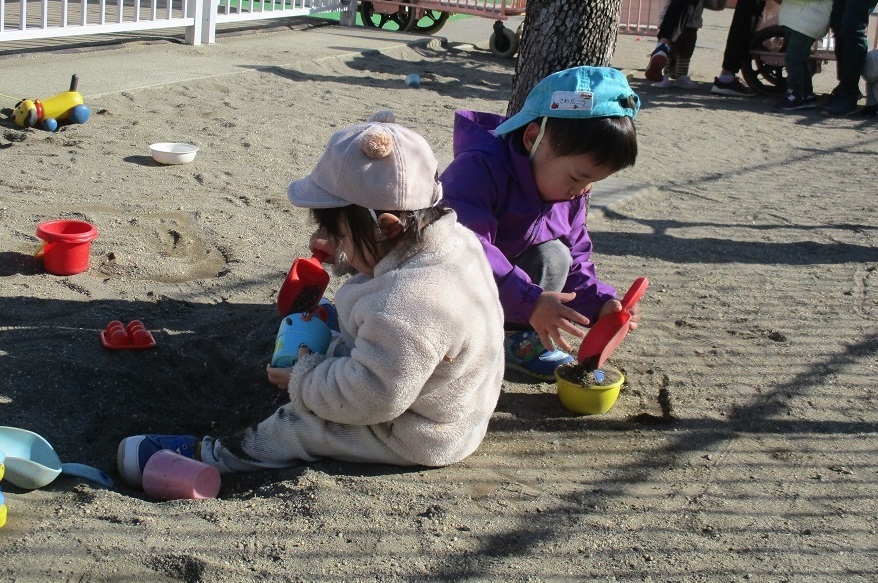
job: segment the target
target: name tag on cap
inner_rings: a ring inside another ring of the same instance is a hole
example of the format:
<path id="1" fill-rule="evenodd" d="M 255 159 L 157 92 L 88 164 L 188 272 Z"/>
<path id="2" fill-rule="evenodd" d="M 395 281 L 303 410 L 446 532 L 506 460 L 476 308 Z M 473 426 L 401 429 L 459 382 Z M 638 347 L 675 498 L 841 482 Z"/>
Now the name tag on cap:
<path id="1" fill-rule="evenodd" d="M 550 107 L 553 110 L 580 110 L 591 111 L 593 106 L 593 100 L 594 94 L 591 92 L 580 92 L 558 91 L 553 93 Z"/>

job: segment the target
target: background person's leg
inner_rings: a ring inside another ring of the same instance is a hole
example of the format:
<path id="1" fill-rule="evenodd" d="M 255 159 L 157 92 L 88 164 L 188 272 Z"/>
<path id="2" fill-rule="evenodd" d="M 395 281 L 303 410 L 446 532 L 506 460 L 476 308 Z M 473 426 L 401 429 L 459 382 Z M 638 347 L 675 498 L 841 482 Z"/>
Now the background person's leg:
<path id="1" fill-rule="evenodd" d="M 876 0 L 847 0 L 836 34 L 836 45 L 839 86 L 844 93 L 859 95 L 859 81 L 865 62 L 868 46 L 867 29 L 869 22 L 869 16 L 876 5 Z M 842 42 L 840 51 L 838 43 L 840 38 Z"/>
<path id="2" fill-rule="evenodd" d="M 652 53 L 647 67 L 645 71 L 645 77 L 649 80 L 655 82 L 661 82 L 663 78 L 663 71 L 670 58 L 672 47 L 691 19 L 698 5 L 701 0 L 670 0 L 662 17 L 657 34 L 658 43 Z"/>
<path id="3" fill-rule="evenodd" d="M 834 32 L 838 84 L 829 103 L 824 110 L 826 114 L 836 116 L 845 116 L 855 112 L 860 95 L 859 80 L 863 70 L 868 49 L 867 29 L 869 22 L 869 15 L 876 5 L 876 0 L 835 0 L 830 18 L 830 24 Z"/>
<path id="4" fill-rule="evenodd" d="M 787 28 L 787 46 L 784 58 L 784 64 L 787 75 L 787 93 L 775 108 L 781 111 L 792 111 L 816 107 L 816 100 L 813 95 L 812 74 L 810 63 L 810 55 L 814 39 L 797 31 Z"/>
<path id="5" fill-rule="evenodd" d="M 735 75 L 739 72 L 744 61 L 748 55 L 753 34 L 761 16 L 765 1 L 759 0 L 739 0 L 736 4 L 727 37 L 722 64 L 723 69 Z"/>
<path id="6" fill-rule="evenodd" d="M 694 89 L 695 85 L 691 80 L 689 76 L 689 70 L 691 59 L 694 53 L 698 34 L 698 28 L 686 27 L 674 44 L 674 69 L 670 75 L 676 80 L 676 85 L 682 89 Z"/>

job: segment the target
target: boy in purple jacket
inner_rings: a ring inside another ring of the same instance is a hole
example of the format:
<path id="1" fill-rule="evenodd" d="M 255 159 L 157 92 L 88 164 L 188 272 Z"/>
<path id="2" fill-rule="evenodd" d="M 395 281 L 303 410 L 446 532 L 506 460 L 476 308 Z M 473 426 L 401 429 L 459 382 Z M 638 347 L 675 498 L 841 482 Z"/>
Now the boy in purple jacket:
<path id="1" fill-rule="evenodd" d="M 637 144 L 633 120 L 639 110 L 639 100 L 622 73 L 613 68 L 581 66 L 549 75 L 530 92 L 521 111 L 509 119 L 489 113 L 457 111 L 454 126 L 454 158 L 441 176 L 445 201 L 457 212 L 459 221 L 474 231 L 482 243 L 497 282 L 506 323 L 505 353 L 506 366 L 542 380 L 553 380 L 555 368 L 573 360 L 562 330 L 581 340 L 585 335 L 583 328 L 609 313 L 622 310 L 613 288 L 598 279 L 591 259 L 592 245 L 585 223 L 592 184 L 636 162 Z M 635 328 L 640 306 L 634 306 L 632 320 Z"/>

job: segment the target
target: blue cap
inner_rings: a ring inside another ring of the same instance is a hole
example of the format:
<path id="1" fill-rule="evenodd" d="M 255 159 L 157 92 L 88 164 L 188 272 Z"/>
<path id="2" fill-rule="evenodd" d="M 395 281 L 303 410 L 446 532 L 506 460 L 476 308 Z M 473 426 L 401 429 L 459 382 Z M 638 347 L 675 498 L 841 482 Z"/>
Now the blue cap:
<path id="1" fill-rule="evenodd" d="M 633 119 L 639 110 L 640 100 L 630 87 L 625 76 L 617 68 L 580 66 L 551 74 L 538 83 L 530 92 L 521 111 L 498 126 L 493 132 L 497 135 L 507 134 L 531 122 L 544 117 L 578 119 L 628 116 Z M 630 108 L 629 97 L 634 105 Z"/>

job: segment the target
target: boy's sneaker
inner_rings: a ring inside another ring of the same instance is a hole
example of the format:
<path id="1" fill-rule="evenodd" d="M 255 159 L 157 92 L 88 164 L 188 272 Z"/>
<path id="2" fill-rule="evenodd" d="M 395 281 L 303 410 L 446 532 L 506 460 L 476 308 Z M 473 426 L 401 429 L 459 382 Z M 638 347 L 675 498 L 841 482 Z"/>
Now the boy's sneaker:
<path id="1" fill-rule="evenodd" d="M 812 95 L 807 97 L 798 97 L 792 90 L 788 90 L 785 96 L 776 106 L 776 110 L 784 112 L 794 111 L 808 109 L 812 109 L 816 107 L 816 96 Z"/>
<path id="2" fill-rule="evenodd" d="M 671 50 L 666 44 L 662 43 L 655 48 L 650 57 L 650 60 L 646 69 L 645 74 L 646 79 L 657 83 L 663 81 L 663 72 L 669 60 Z"/>
<path id="3" fill-rule="evenodd" d="M 159 450 L 168 449 L 186 457 L 195 458 L 196 448 L 200 441 L 193 436 L 185 435 L 165 435 L 152 434 L 148 435 L 137 435 L 126 437 L 120 442 L 117 452 L 117 468 L 124 482 L 130 486 L 136 488 L 142 488 L 142 475 L 143 469 L 151 456 Z"/>
<path id="4" fill-rule="evenodd" d="M 711 93 L 719 95 L 732 96 L 750 96 L 755 95 L 753 91 L 743 83 L 740 80 L 736 75 L 731 81 L 723 81 L 717 76 L 711 89 Z"/>
<path id="5" fill-rule="evenodd" d="M 532 330 L 509 333 L 508 331 L 504 342 L 506 361 L 506 367 L 529 375 L 543 381 L 554 381 L 554 370 L 559 366 L 574 361 L 572 356 L 560 350 L 555 349 L 547 350 L 542 344 L 537 333 Z"/>
<path id="6" fill-rule="evenodd" d="M 697 84 L 687 75 L 681 75 L 676 78 L 676 86 L 684 90 L 692 90 L 697 88 Z"/>

